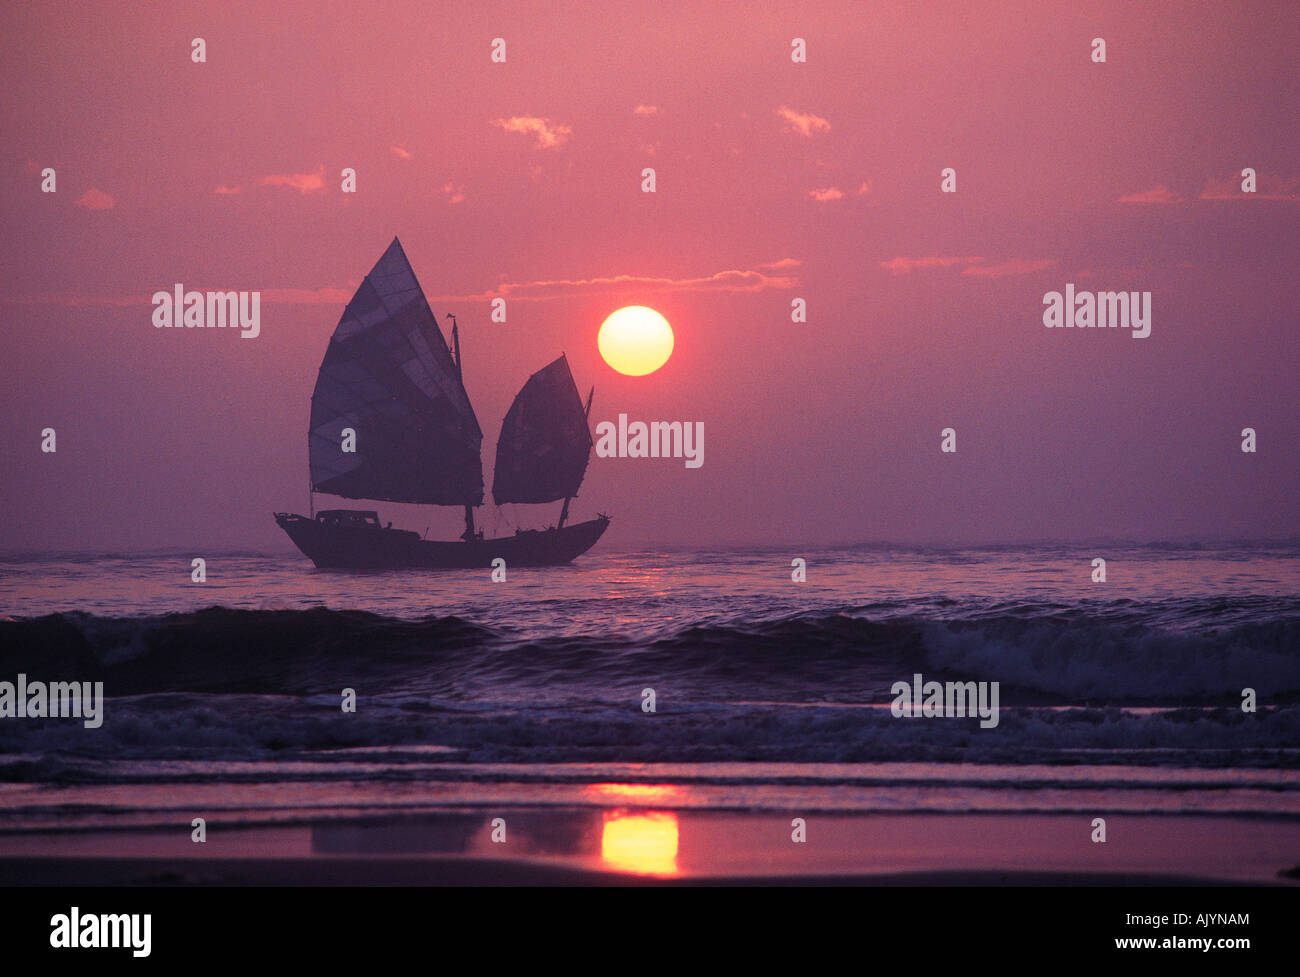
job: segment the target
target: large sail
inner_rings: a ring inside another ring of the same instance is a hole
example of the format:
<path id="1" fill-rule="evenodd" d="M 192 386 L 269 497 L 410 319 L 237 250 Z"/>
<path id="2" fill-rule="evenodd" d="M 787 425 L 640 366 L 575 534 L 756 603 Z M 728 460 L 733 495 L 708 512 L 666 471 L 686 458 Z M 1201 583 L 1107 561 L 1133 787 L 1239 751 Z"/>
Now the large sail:
<path id="1" fill-rule="evenodd" d="M 311 479 L 315 490 L 343 497 L 441 505 L 480 505 L 484 495 L 480 452 L 482 435 L 457 367 L 399 242 L 396 237 L 354 294 L 336 329 L 323 359 L 312 399 L 309 439 Z M 344 431 L 354 430 L 353 451 L 345 451 Z"/>
<path id="2" fill-rule="evenodd" d="M 565 357 L 561 357 L 531 376 L 516 397 L 505 418 L 498 443 L 492 495 L 497 503 L 544 503 L 575 495 L 582 481 L 588 461 L 592 440 L 581 399 Z"/>

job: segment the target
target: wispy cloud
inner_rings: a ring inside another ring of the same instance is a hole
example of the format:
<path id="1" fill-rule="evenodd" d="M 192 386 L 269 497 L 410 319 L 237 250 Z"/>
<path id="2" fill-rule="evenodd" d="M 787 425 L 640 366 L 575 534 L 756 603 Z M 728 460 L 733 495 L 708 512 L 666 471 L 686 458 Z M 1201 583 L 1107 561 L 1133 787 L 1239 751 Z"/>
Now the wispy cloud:
<path id="1" fill-rule="evenodd" d="M 790 289 L 800 285 L 797 277 L 764 272 L 797 267 L 801 262 L 790 257 L 760 265 L 754 270 L 727 270 L 700 277 L 676 278 L 624 275 L 572 280 L 544 280 L 501 284 L 494 289 L 475 294 L 428 296 L 432 303 L 482 301 L 504 296 L 519 301 L 544 301 L 576 295 L 621 292 L 642 294 L 672 291 L 755 292 L 771 289 Z M 28 305 L 53 305 L 65 307 L 118 307 L 151 306 L 154 289 L 134 295 L 97 295 L 73 292 L 42 293 L 0 296 L 0 302 Z M 315 289 L 293 288 L 260 289 L 261 302 L 295 305 L 345 305 L 352 297 L 359 283 L 350 282 L 343 286 L 329 286 Z M 186 291 L 227 290 L 195 286 L 186 283 Z"/>
<path id="2" fill-rule="evenodd" d="M 1084 268 L 1074 273 L 1072 277 L 1078 280 L 1100 278 L 1106 278 L 1113 281 L 1126 278 L 1130 279 L 1147 276 L 1152 273 L 1152 269 L 1132 266 L 1106 266 L 1095 268 Z M 1185 263 L 1180 263 L 1181 268 Z"/>
<path id="3" fill-rule="evenodd" d="M 959 265 L 969 265 L 981 263 L 984 259 L 980 257 L 950 257 L 928 256 L 918 258 L 896 257 L 886 262 L 881 262 L 881 267 L 895 274 L 904 274 L 919 269 L 943 268 Z"/>
<path id="4" fill-rule="evenodd" d="M 263 289 L 260 293 L 262 302 L 298 305 L 324 305 L 345 304 L 350 301 L 359 283 L 353 283 L 345 287 L 324 287 L 317 289 L 297 289 L 293 288 Z"/>
<path id="5" fill-rule="evenodd" d="M 1208 181 L 1197 199 L 1208 200 L 1247 200 L 1252 199 L 1292 201 L 1300 201 L 1300 178 L 1288 181 L 1276 174 L 1261 173 L 1256 174 L 1256 191 L 1248 193 L 1241 190 L 1242 178 L 1239 173 L 1230 175 L 1221 181 L 1213 180 Z"/>
<path id="6" fill-rule="evenodd" d="M 114 198 L 108 194 L 92 186 L 75 202 L 76 206 L 91 210 L 109 210 L 114 208 L 115 204 Z"/>
<path id="7" fill-rule="evenodd" d="M 863 181 L 856 192 L 856 195 L 861 196 L 869 195 L 872 191 L 872 182 L 869 180 Z"/>
<path id="8" fill-rule="evenodd" d="M 826 188 L 809 190 L 807 195 L 817 202 L 826 202 L 843 199 L 844 193 L 837 187 L 832 186 Z"/>
<path id="9" fill-rule="evenodd" d="M 509 132 L 532 135 L 536 138 L 536 147 L 540 149 L 559 148 L 573 132 L 569 126 L 560 124 L 552 124 L 549 119 L 541 117 L 511 117 L 511 118 L 494 120 L 491 124 Z"/>
<path id="10" fill-rule="evenodd" d="M 53 305 L 65 307 L 126 307 L 151 304 L 151 295 L 147 294 L 132 296 L 100 296 L 81 293 L 65 292 L 63 293 L 41 293 L 8 295 L 4 296 L 4 301 L 24 305 Z"/>
<path id="11" fill-rule="evenodd" d="M 323 191 L 325 187 L 325 171 L 322 163 L 313 173 L 273 174 L 259 178 L 256 182 L 257 186 L 285 187 L 296 190 L 303 194 Z"/>
<path id="12" fill-rule="evenodd" d="M 302 194 L 325 191 L 325 171 L 323 163 L 312 173 L 273 174 L 261 177 L 254 181 L 253 186 L 260 187 L 284 187 L 297 190 Z M 223 184 L 213 188 L 216 195 L 238 195 L 245 189 L 240 185 L 231 185 Z"/>
<path id="13" fill-rule="evenodd" d="M 624 275 L 574 280 L 545 280 L 529 282 L 503 283 L 490 291 L 469 295 L 446 295 L 430 297 L 431 302 L 459 302 L 488 300 L 498 297 L 508 297 L 514 300 L 543 301 L 577 295 L 615 292 L 643 294 L 655 292 L 674 291 L 756 292 L 768 289 L 787 289 L 797 287 L 799 278 L 791 276 L 766 274 L 759 270 L 724 270 L 706 276 L 691 278 L 671 278 Z M 794 259 L 782 259 L 781 265 Z"/>
<path id="14" fill-rule="evenodd" d="M 1178 202 L 1182 200 L 1164 184 L 1159 184 L 1151 189 L 1126 195 L 1119 198 L 1118 202 L 1132 203 L 1163 204 Z"/>
<path id="15" fill-rule="evenodd" d="M 879 266 L 897 275 L 906 274 L 916 270 L 962 267 L 961 275 L 985 278 L 1001 278 L 1029 274 L 1054 266 L 1058 263 L 1056 259 L 1045 259 L 1007 258 L 992 264 L 986 263 L 987 259 L 976 256 L 924 256 L 915 258 L 897 257 L 885 262 L 881 262 Z"/>
<path id="16" fill-rule="evenodd" d="M 5 296 L 4 301 L 27 305 L 52 305 L 66 307 L 127 307 L 152 305 L 152 291 L 135 295 L 99 295 L 71 292 L 41 293 Z M 346 304 L 355 292 L 358 283 L 351 283 L 345 287 L 325 287 L 318 289 L 276 288 L 260 290 L 261 302 L 299 305 L 331 305 Z M 186 291 L 226 291 L 226 288 L 193 287 L 186 282 Z M 170 284 L 162 289 L 170 290 Z"/>
<path id="17" fill-rule="evenodd" d="M 395 145 L 391 145 L 389 148 L 393 155 L 400 159 L 407 160 L 412 159 L 414 155 L 402 147 Z"/>
<path id="18" fill-rule="evenodd" d="M 991 265 L 973 264 L 963 270 L 962 275 L 992 278 L 999 278 L 1030 274 L 1056 265 L 1057 261 L 1053 259 L 1032 259 L 1010 258 L 997 264 Z"/>
<path id="19" fill-rule="evenodd" d="M 781 106 L 776 113 L 786 122 L 786 131 L 797 132 L 806 137 L 811 137 L 814 133 L 830 131 L 831 126 L 827 120 L 816 115 L 800 113 L 786 106 Z"/>
<path id="20" fill-rule="evenodd" d="M 633 111 L 635 115 L 644 117 L 653 116 L 660 114 L 661 110 L 658 106 L 652 105 L 638 104 Z"/>
<path id="21" fill-rule="evenodd" d="M 456 204 L 462 202 L 465 198 L 463 191 L 464 186 L 457 186 L 450 182 L 443 184 L 442 191 L 447 198 L 449 203 Z"/>

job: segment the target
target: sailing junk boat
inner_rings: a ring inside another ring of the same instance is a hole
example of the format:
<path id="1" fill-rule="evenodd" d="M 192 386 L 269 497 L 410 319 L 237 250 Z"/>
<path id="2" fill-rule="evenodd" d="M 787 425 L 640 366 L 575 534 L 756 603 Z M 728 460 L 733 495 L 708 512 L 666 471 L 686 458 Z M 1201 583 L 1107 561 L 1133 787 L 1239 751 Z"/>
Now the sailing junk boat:
<path id="1" fill-rule="evenodd" d="M 591 396 L 584 407 L 564 355 L 533 375 L 519 392 L 506 416 L 498 445 L 492 497 L 498 503 L 547 503 L 564 499 L 556 527 L 516 532 L 513 536 L 487 540 L 474 526 L 474 507 L 483 504 L 482 435 L 462 380 L 459 334 L 453 319 L 451 348 L 447 344 L 399 242 L 396 237 L 349 302 L 327 348 L 312 398 L 309 443 L 312 501 L 317 491 L 349 498 L 464 507 L 466 530 L 459 541 L 424 540 L 417 532 L 382 527 L 376 511 L 336 509 L 314 512 L 312 517 L 275 512 L 276 521 L 316 567 L 354 569 L 419 568 L 487 568 L 499 557 L 510 567 L 564 564 L 590 549 L 608 527 L 608 516 L 566 526 L 569 504 L 584 476 L 592 444 L 588 423 Z"/>

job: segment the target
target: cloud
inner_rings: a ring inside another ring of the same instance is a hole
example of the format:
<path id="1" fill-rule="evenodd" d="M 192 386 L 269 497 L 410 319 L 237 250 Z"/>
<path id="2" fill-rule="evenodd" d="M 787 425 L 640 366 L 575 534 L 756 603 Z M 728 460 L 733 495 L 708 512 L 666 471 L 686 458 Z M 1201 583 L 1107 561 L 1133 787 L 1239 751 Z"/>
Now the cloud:
<path id="1" fill-rule="evenodd" d="M 869 195 L 872 191 L 872 182 L 868 180 L 861 183 L 856 193 L 857 196 L 862 196 Z"/>
<path id="2" fill-rule="evenodd" d="M 74 204 L 89 210 L 109 210 L 114 208 L 115 202 L 113 197 L 91 186 Z"/>
<path id="3" fill-rule="evenodd" d="M 818 202 L 827 202 L 842 199 L 844 195 L 840 189 L 833 186 L 827 188 L 812 190 L 808 191 L 808 196 Z"/>
<path id="4" fill-rule="evenodd" d="M 355 283 L 345 287 L 324 287 L 317 289 L 297 289 L 293 288 L 265 289 L 260 290 L 261 302 L 300 305 L 324 305 L 347 304 L 351 299 L 360 283 Z"/>
<path id="5" fill-rule="evenodd" d="M 786 106 L 782 106 L 776 112 L 786 123 L 786 131 L 797 132 L 806 137 L 811 137 L 813 133 L 830 131 L 831 126 L 826 119 L 810 114 L 802 114 Z"/>
<path id="6" fill-rule="evenodd" d="M 256 186 L 269 186 L 286 187 L 297 190 L 304 195 L 308 193 L 323 191 L 325 187 L 324 175 L 325 171 L 322 163 L 314 173 L 284 174 L 275 174 L 262 177 L 257 180 Z"/>
<path id="7" fill-rule="evenodd" d="M 465 198 L 463 191 L 463 186 L 455 186 L 453 183 L 449 182 L 442 186 L 442 192 L 447 196 L 448 202 L 454 205 L 462 202 Z"/>
<path id="8" fill-rule="evenodd" d="M 1278 175 L 1261 173 L 1256 176 L 1256 191 L 1248 193 L 1241 190 L 1242 177 L 1239 173 L 1231 174 L 1221 181 L 1211 180 L 1207 182 L 1197 199 L 1208 200 L 1241 200 L 1254 199 L 1295 201 L 1300 200 L 1300 178 L 1287 181 Z"/>
<path id="9" fill-rule="evenodd" d="M 971 265 L 984 261 L 982 257 L 945 257 L 931 256 L 929 257 L 913 258 L 897 257 L 887 262 L 881 262 L 880 266 L 896 274 L 905 274 L 917 269 L 926 269 L 940 267 L 948 267 L 958 265 Z"/>
<path id="10" fill-rule="evenodd" d="M 1028 274 L 1054 266 L 1058 263 L 1056 259 L 1037 259 L 1007 258 L 995 264 L 987 264 L 985 258 L 973 256 L 926 256 L 915 258 L 897 257 L 885 262 L 881 262 L 880 266 L 896 275 L 905 274 L 915 270 L 965 266 L 960 273 L 965 276 L 988 278 L 1000 278 Z"/>
<path id="11" fill-rule="evenodd" d="M 657 106 L 640 104 L 633 110 L 635 115 L 645 117 L 657 115 L 661 113 L 661 109 Z"/>
<path id="12" fill-rule="evenodd" d="M 297 190 L 303 194 L 323 191 L 325 187 L 325 170 L 322 163 L 314 173 L 288 174 L 274 174 L 258 178 L 253 185 L 260 187 L 267 186 L 286 187 Z M 222 184 L 216 187 L 213 192 L 218 195 L 236 195 L 242 192 L 243 186 Z"/>
<path id="13" fill-rule="evenodd" d="M 498 297 L 508 297 L 514 300 L 543 301 L 577 295 L 615 292 L 640 294 L 670 291 L 756 292 L 768 289 L 790 289 L 798 286 L 799 278 L 766 274 L 757 270 L 727 270 L 696 278 L 667 278 L 624 275 L 575 280 L 548 280 L 520 283 L 503 283 L 495 289 L 472 295 L 447 295 L 430 297 L 429 302 L 459 302 L 488 300 Z M 781 265 L 794 259 L 782 259 Z"/>
<path id="14" fill-rule="evenodd" d="M 396 145 L 391 145 L 390 150 L 398 159 L 408 160 L 413 158 L 413 154 L 401 147 Z"/>
<path id="15" fill-rule="evenodd" d="M 540 149 L 559 148 L 572 133 L 571 127 L 564 125 L 552 125 L 548 119 L 540 117 L 512 117 L 508 119 L 497 119 L 491 123 L 509 132 L 534 135 L 537 141 L 535 146 Z"/>
<path id="16" fill-rule="evenodd" d="M 1151 269 L 1131 266 L 1108 267 L 1086 268 L 1074 273 L 1073 277 L 1080 280 L 1084 279 L 1105 278 L 1111 280 L 1128 278 L 1132 279 L 1151 275 Z M 1189 263 L 1180 263 L 1179 267 L 1186 266 L 1190 267 Z"/>
<path id="17" fill-rule="evenodd" d="M 83 293 L 64 292 L 6 296 L 3 300 L 26 305 L 53 305 L 67 307 L 127 307 L 152 305 L 153 291 L 136 295 L 95 295 Z M 346 304 L 352 297 L 359 283 L 350 283 L 345 287 L 324 287 L 317 289 L 279 288 L 258 290 L 262 302 L 301 305 L 331 305 Z M 197 288 L 186 283 L 185 291 L 228 291 L 226 288 Z M 161 290 L 170 291 L 171 285 L 166 285 Z"/>
<path id="18" fill-rule="evenodd" d="M 700 277 L 676 278 L 623 275 L 573 280 L 546 280 L 501 284 L 494 289 L 475 294 L 428 296 L 431 303 L 481 301 L 503 296 L 519 301 L 544 301 L 577 295 L 619 292 L 638 294 L 681 291 L 750 293 L 770 289 L 792 289 L 800 284 L 798 277 L 768 274 L 764 272 L 794 268 L 802 263 L 797 259 L 785 258 L 758 265 L 756 270 L 726 270 Z M 97 295 L 69 292 L 0 296 L 0 301 L 29 305 L 147 307 L 152 304 L 152 290 L 136 295 Z M 329 286 L 316 289 L 290 288 L 261 289 L 262 302 L 301 305 L 343 305 L 350 301 L 359 283 L 353 281 L 341 286 Z M 186 284 L 186 291 L 219 290 Z"/>
<path id="19" fill-rule="evenodd" d="M 53 305 L 65 307 L 126 307 L 151 304 L 151 295 L 127 296 L 99 296 L 80 293 L 36 293 L 23 295 L 7 295 L 3 301 L 26 305 Z"/>
<path id="20" fill-rule="evenodd" d="M 1000 278 L 1028 274 L 1048 268 L 1057 264 L 1056 259 L 1029 259 L 1011 258 L 995 265 L 973 264 L 962 271 L 962 275 L 993 278 Z"/>
<path id="21" fill-rule="evenodd" d="M 1181 200 L 1177 195 L 1163 184 L 1159 184 L 1150 190 L 1129 194 L 1119 198 L 1118 202 L 1162 204 L 1177 202 Z"/>

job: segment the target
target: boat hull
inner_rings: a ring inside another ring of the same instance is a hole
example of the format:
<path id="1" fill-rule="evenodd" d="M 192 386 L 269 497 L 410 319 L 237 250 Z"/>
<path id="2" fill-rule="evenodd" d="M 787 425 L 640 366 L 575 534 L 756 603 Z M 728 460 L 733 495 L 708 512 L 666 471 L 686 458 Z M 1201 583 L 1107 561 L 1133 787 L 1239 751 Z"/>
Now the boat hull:
<path id="1" fill-rule="evenodd" d="M 560 565 L 570 562 L 591 548 L 607 528 L 610 519 L 604 517 L 559 528 L 520 532 L 508 537 L 455 541 L 424 540 L 415 532 L 370 526 L 349 526 L 331 525 L 296 514 L 274 513 L 276 521 L 305 556 L 321 569 L 459 569 L 490 568 L 494 559 L 503 559 L 507 567 Z"/>

